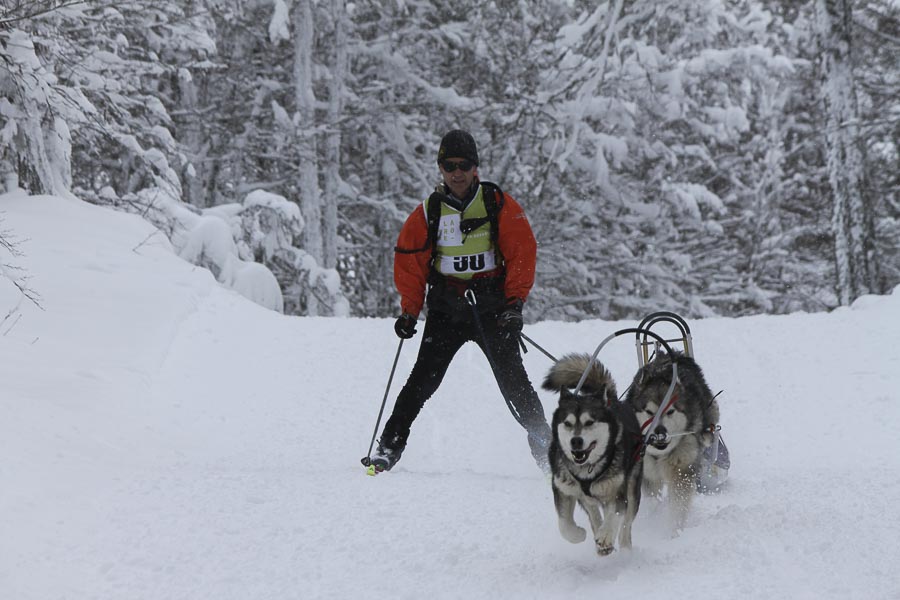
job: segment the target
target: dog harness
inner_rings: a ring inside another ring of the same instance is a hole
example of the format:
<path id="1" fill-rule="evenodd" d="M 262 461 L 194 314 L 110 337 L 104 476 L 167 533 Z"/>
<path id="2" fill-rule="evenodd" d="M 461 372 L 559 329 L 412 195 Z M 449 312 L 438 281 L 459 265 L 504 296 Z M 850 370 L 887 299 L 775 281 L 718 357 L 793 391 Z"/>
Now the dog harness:
<path id="1" fill-rule="evenodd" d="M 567 466 L 566 469 L 571 476 L 578 482 L 583 492 L 586 496 L 593 497 L 590 491 L 590 486 L 601 478 L 613 463 L 615 459 L 615 455 L 613 455 L 602 468 L 598 474 L 593 476 L 589 479 L 582 479 L 574 473 Z"/>

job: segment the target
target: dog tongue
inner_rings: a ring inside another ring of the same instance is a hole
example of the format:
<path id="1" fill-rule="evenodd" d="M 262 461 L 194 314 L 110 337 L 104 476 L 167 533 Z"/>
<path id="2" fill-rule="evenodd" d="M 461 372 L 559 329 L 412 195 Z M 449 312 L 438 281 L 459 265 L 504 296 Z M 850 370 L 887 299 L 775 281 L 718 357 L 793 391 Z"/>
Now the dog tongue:
<path id="1" fill-rule="evenodd" d="M 574 458 L 582 457 L 582 461 L 575 461 L 578 462 L 582 462 L 586 460 L 591 451 L 595 448 L 597 442 L 592 442 L 586 449 L 579 451 L 573 451 L 572 453 Z"/>

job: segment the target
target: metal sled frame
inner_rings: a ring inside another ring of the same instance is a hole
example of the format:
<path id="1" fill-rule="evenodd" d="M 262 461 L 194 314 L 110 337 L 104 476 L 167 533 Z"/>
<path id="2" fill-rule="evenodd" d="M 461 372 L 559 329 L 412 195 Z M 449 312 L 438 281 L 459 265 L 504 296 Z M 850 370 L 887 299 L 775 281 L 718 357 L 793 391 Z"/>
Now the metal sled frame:
<path id="1" fill-rule="evenodd" d="M 636 345 L 639 368 L 649 363 L 654 354 L 658 352 L 660 345 L 664 346 L 668 355 L 672 354 L 671 350 L 665 342 L 680 342 L 683 347 L 684 355 L 694 358 L 693 344 L 690 329 L 685 320 L 675 313 L 664 311 L 652 313 L 644 318 L 638 326 L 636 334 Z M 651 333 L 652 326 L 662 322 L 666 322 L 676 325 L 682 337 L 663 340 L 657 335 Z M 655 342 L 648 340 L 648 336 L 655 338 Z M 653 352 L 649 351 L 652 346 Z"/>

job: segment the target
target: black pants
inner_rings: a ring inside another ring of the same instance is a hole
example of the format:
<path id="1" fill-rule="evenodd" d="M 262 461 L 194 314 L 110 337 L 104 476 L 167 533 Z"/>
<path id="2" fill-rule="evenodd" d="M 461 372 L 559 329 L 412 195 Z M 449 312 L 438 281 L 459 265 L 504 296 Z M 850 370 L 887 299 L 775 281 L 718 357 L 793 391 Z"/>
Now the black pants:
<path id="1" fill-rule="evenodd" d="M 504 337 L 498 334 L 496 314 L 484 313 L 480 318 L 484 336 L 480 333 L 472 315 L 466 320 L 454 320 L 445 313 L 431 311 L 426 319 L 422 340 L 416 362 L 408 379 L 398 396 L 391 416 L 385 426 L 381 439 L 383 444 L 396 449 L 404 448 L 410 432 L 410 426 L 425 403 L 439 387 L 452 359 L 465 342 L 474 340 L 493 361 L 493 372 L 502 395 L 518 415 L 517 419 L 527 431 L 532 452 L 536 458 L 545 457 L 551 434 L 539 399 L 524 369 L 517 336 Z M 485 339 L 488 345 L 485 350 Z"/>

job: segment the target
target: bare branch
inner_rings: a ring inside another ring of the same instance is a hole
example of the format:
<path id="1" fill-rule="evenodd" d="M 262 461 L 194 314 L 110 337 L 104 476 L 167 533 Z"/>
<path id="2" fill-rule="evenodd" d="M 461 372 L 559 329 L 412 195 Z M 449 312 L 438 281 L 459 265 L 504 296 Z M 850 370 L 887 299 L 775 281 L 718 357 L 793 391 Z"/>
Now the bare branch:
<path id="1" fill-rule="evenodd" d="M 151 233 L 146 236 L 141 242 L 132 249 L 132 252 L 138 253 L 136 252 L 151 239 L 157 235 L 161 233 L 159 229 L 154 229 Z"/>
<path id="2" fill-rule="evenodd" d="M 0 29 L 7 28 L 10 24 L 44 15 L 57 10 L 68 7 L 88 3 L 84 0 L 1 0 L 3 12 L 0 15 Z"/>

